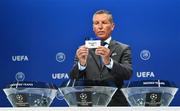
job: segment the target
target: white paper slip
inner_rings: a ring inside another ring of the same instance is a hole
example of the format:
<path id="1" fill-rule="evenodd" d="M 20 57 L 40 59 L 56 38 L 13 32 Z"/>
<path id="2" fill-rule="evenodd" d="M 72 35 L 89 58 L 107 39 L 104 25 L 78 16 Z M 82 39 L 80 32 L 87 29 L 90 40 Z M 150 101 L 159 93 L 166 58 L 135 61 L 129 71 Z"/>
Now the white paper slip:
<path id="1" fill-rule="evenodd" d="M 100 46 L 101 46 L 101 40 L 86 40 L 85 42 L 85 46 L 88 48 L 96 48 Z"/>

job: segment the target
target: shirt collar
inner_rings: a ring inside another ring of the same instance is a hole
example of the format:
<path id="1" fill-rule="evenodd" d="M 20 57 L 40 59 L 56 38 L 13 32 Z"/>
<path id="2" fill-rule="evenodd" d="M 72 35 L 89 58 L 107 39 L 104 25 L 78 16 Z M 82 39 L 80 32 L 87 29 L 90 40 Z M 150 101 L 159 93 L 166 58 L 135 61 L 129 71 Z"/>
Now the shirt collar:
<path id="1" fill-rule="evenodd" d="M 110 44 L 111 38 L 112 40 L 111 36 L 104 41 L 105 42 L 108 44 Z"/>

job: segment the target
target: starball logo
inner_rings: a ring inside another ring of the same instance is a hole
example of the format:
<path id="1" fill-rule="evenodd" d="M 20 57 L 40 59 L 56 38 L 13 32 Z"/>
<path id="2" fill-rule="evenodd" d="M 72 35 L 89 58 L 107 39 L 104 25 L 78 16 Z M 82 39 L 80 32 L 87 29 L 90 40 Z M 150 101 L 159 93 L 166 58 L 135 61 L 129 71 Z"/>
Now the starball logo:
<path id="1" fill-rule="evenodd" d="M 29 61 L 29 59 L 27 55 L 14 55 L 16 56 L 12 56 L 12 61 L 17 62 Z"/>

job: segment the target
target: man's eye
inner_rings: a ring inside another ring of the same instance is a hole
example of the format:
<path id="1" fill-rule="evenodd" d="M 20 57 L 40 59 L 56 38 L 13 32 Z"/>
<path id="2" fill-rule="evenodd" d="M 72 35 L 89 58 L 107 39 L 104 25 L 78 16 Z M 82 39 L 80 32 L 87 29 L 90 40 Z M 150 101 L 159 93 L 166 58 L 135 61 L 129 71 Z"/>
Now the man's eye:
<path id="1" fill-rule="evenodd" d="M 98 22 L 94 22 L 95 25 L 100 24 Z"/>
<path id="2" fill-rule="evenodd" d="M 101 22 L 104 24 L 108 24 L 108 22 Z"/>

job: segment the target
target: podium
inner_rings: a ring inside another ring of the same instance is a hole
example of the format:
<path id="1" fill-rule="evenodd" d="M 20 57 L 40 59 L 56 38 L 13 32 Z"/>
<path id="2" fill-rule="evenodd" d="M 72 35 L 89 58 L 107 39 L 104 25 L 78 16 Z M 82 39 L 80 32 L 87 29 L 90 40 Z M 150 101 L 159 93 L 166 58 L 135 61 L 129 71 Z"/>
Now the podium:
<path id="1" fill-rule="evenodd" d="M 12 83 L 2 90 L 5 92 L 5 93 L 9 101 L 13 107 L 46 107 L 50 106 L 51 103 L 55 97 L 56 96 L 57 88 L 55 85 L 47 83 L 39 82 L 14 82 L 16 83 Z"/>
<path id="2" fill-rule="evenodd" d="M 142 81 L 134 81 L 129 83 L 125 88 L 121 88 L 121 90 L 125 96 L 128 102 L 131 106 L 169 106 L 169 105 L 173 99 L 175 95 L 178 90 L 178 89 L 174 83 L 172 82 L 161 80 L 146 80 Z"/>
<path id="3" fill-rule="evenodd" d="M 69 106 L 89 106 L 94 107 L 103 106 L 107 106 L 115 92 L 116 92 L 117 88 L 112 86 L 110 86 L 108 82 L 90 81 L 73 81 L 73 83 L 71 79 L 67 85 L 59 88 L 60 92 L 63 94 L 64 98 Z"/>

